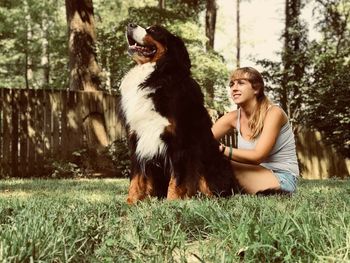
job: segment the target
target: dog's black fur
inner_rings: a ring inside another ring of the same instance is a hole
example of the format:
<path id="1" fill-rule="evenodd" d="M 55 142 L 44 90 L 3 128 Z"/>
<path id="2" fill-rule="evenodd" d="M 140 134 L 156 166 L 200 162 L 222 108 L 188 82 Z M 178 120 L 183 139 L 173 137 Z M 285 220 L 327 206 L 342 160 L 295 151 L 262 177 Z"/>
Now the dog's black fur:
<path id="1" fill-rule="evenodd" d="M 130 147 L 132 154 L 132 175 L 141 174 L 146 178 L 153 178 L 154 195 L 160 197 L 166 197 L 170 178 L 175 177 L 177 187 L 185 186 L 191 181 L 198 182 L 199 177 L 203 177 L 211 192 L 215 195 L 226 196 L 239 191 L 239 185 L 234 176 L 230 162 L 219 150 L 219 143 L 213 136 L 211 129 L 212 125 L 211 119 L 204 105 L 204 97 L 198 84 L 191 76 L 190 70 L 191 66 L 189 55 L 183 41 L 178 37 L 172 34 L 164 28 L 159 26 L 154 26 L 146 31 L 151 37 L 166 48 L 166 52 L 156 61 L 156 68 L 146 81 L 139 86 L 140 90 L 146 87 L 156 90 L 151 95 L 155 110 L 170 121 L 171 126 L 161 134 L 161 138 L 167 146 L 166 156 L 157 156 L 150 160 L 143 160 L 136 157 L 135 153 L 138 137 L 134 134 L 130 134 Z"/>

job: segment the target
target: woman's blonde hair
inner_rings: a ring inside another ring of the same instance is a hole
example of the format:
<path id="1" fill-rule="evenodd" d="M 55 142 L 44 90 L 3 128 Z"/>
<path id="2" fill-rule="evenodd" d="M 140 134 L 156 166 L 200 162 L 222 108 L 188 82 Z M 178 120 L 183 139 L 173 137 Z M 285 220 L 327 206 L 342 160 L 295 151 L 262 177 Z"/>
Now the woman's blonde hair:
<path id="1" fill-rule="evenodd" d="M 230 79 L 233 81 L 239 79 L 245 79 L 250 82 L 254 90 L 258 90 L 257 97 L 257 104 L 251 116 L 248 121 L 248 126 L 252 132 L 251 139 L 255 139 L 259 136 L 262 131 L 264 123 L 264 120 L 266 116 L 268 108 L 272 103 L 266 96 L 264 92 L 264 82 L 261 74 L 255 69 L 251 67 L 244 67 L 234 70 Z"/>

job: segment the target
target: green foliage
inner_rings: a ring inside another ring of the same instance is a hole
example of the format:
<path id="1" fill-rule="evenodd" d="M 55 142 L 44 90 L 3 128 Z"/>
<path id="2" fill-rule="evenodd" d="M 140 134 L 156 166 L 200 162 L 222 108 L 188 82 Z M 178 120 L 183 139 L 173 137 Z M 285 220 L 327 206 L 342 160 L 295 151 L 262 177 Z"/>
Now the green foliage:
<path id="1" fill-rule="evenodd" d="M 152 0 L 132 1 L 93 0 L 96 24 L 98 61 L 103 71 L 102 89 L 118 91 L 122 77 L 135 64 L 127 54 L 127 46 L 125 38 L 125 26 L 130 22 L 138 23 L 144 26 L 155 24 L 161 24 L 174 33 L 183 38 L 191 56 L 193 66 L 192 71 L 194 77 L 200 84 L 206 96 L 206 102 L 207 106 L 223 111 L 228 102 L 225 89 L 227 77 L 227 70 L 224 59 L 217 53 L 205 53 L 205 34 L 200 15 L 205 9 L 205 1 L 167 1 L 165 10 L 158 9 L 158 1 Z M 29 78 L 28 85 L 35 88 L 46 87 L 43 83 L 43 73 L 44 69 L 41 63 L 44 55 L 42 49 L 43 41 L 48 41 L 49 79 L 48 87 L 56 89 L 66 89 L 69 79 L 67 67 L 68 62 L 67 51 L 67 27 L 65 13 L 65 4 L 63 0 L 52 1 L 25 0 L 27 1 L 1 1 L 0 6 L 0 17 L 2 22 L 0 26 L 0 48 L 4 51 L 0 55 L 0 87 L 11 87 L 22 88 L 26 86 L 26 66 L 33 74 L 33 78 Z"/>
<path id="2" fill-rule="evenodd" d="M 221 56 L 216 53 L 212 52 L 205 52 L 202 48 L 198 47 L 194 47 L 190 50 L 193 66 L 192 71 L 194 77 L 202 87 L 204 87 L 203 91 L 205 95 L 205 102 L 207 106 L 218 111 L 222 113 L 226 112 L 229 105 L 229 98 L 227 90 L 229 73 L 224 60 Z M 214 99 L 210 94 L 210 90 L 213 89 L 214 95 Z"/>
<path id="3" fill-rule="evenodd" d="M 130 170 L 131 165 L 130 158 L 129 149 L 127 140 L 124 136 L 123 138 L 118 139 L 108 146 L 107 154 L 112 159 L 115 166 L 120 172 L 123 177 L 129 177 L 131 171 Z"/>
<path id="4" fill-rule="evenodd" d="M 0 16 L 2 23 L 0 27 L 0 47 L 3 52 L 0 56 L 0 87 L 24 88 L 26 85 L 25 77 L 26 73 L 26 64 L 32 70 L 33 76 L 28 84 L 32 87 L 40 87 L 43 80 L 42 72 L 43 68 L 41 64 L 42 55 L 42 45 L 44 40 L 48 40 L 49 54 L 49 69 L 51 78 L 50 83 L 53 87 L 60 88 L 64 88 L 67 83 L 67 77 L 68 71 L 66 70 L 67 60 L 67 39 L 66 35 L 67 29 L 64 13 L 62 15 L 62 9 L 64 6 L 64 0 L 56 1 L 51 0 L 47 1 L 26 0 L 27 1 L 6 1 L 0 3 Z M 43 28 L 44 23 L 47 28 L 45 32 Z M 46 34 L 45 38 L 43 34 Z"/>
<path id="5" fill-rule="evenodd" d="M 146 200 L 133 206 L 128 206 L 125 201 L 128 181 L 124 179 L 118 180 L 12 180 L 2 181 L 0 185 L 0 261 L 7 262 L 145 262 L 238 262 L 349 262 L 349 249 L 350 215 L 347 209 L 350 204 L 350 180 L 299 181 L 299 191 L 293 197 L 281 196 L 262 197 L 254 196 L 235 196 L 228 198 L 211 198 L 199 197 L 187 200 L 169 202 L 154 199 Z"/>
<path id="6" fill-rule="evenodd" d="M 284 77 L 288 75 L 288 82 L 286 83 L 288 104 L 292 121 L 321 131 L 326 141 L 337 149 L 345 157 L 350 157 L 350 135 L 348 131 L 350 122 L 350 97 L 346 95 L 350 90 L 350 18 L 350 5 L 344 1 L 318 0 L 315 11 L 318 21 L 317 28 L 322 34 L 321 38 L 310 43 L 303 39 L 300 52 L 287 52 L 280 54 L 290 61 L 289 67 L 285 69 L 280 62 L 266 60 L 258 61 L 266 70 L 262 73 L 267 81 L 267 89 L 273 94 L 276 101 L 281 100 Z M 295 34 L 305 35 L 305 25 L 300 24 L 290 30 Z M 293 70 L 296 65 L 300 71 Z"/>
<path id="7" fill-rule="evenodd" d="M 304 77 L 305 69 L 308 64 L 307 52 L 309 43 L 307 37 L 308 33 L 307 29 L 307 25 L 300 16 L 301 10 L 304 5 L 304 1 L 300 0 L 288 1 L 288 8 L 285 12 L 286 19 L 284 31 L 282 35 L 282 39 L 284 42 L 283 50 L 280 52 L 281 62 L 273 62 L 266 60 L 258 62 L 263 65 L 266 70 L 263 74 L 265 77 L 269 77 L 267 82 L 267 86 L 270 92 L 274 93 L 274 100 L 279 103 L 289 116 L 290 120 L 293 124 L 300 122 L 300 113 L 303 94 L 307 87 L 306 82 Z"/>
<path id="8" fill-rule="evenodd" d="M 325 134 L 328 142 L 338 148 L 344 156 L 350 156 L 350 140 L 347 128 L 350 122 L 349 109 L 349 97 L 343 95 L 348 93 L 350 85 L 349 74 L 350 40 L 349 31 L 349 3 L 344 0 L 314 0 L 316 8 L 314 15 L 318 21 L 316 29 L 322 34 L 321 38 L 310 43 L 306 39 L 307 33 L 306 24 L 296 16 L 288 29 L 290 41 L 281 55 L 284 64 L 268 61 L 260 61 L 266 70 L 264 74 L 267 79 L 267 87 L 277 102 L 281 102 L 285 92 L 288 100 L 287 107 L 292 123 L 301 123 L 319 130 Z M 192 61 L 192 74 L 202 87 L 206 105 L 223 113 L 229 104 L 226 92 L 228 73 L 224 59 L 216 52 L 205 52 L 206 39 L 202 20 L 206 2 L 202 0 L 167 0 L 165 9 L 159 9 L 157 0 L 132 0 L 128 1 L 114 0 L 93 0 L 96 24 L 98 61 L 104 72 L 103 89 L 118 91 L 122 77 L 135 63 L 126 55 L 125 27 L 128 22 L 135 22 L 145 26 L 157 23 L 164 26 L 184 39 Z M 64 1 L 40 1 L 36 0 L 12 1 L 0 1 L 0 75 L 0 87 L 22 88 L 26 86 L 25 76 L 27 61 L 31 61 L 30 68 L 34 74 L 28 85 L 36 88 L 43 87 L 43 67 L 41 63 L 43 56 L 42 46 L 44 40 L 48 40 L 49 68 L 49 88 L 66 89 L 69 80 L 67 68 L 67 29 Z M 306 1 L 301 1 L 301 7 L 305 5 Z"/>
<path id="9" fill-rule="evenodd" d="M 350 5 L 344 1 L 337 2 L 331 1 L 319 1 L 323 3 L 314 10 L 320 14 L 320 18 L 318 27 L 322 33 L 322 37 L 320 41 L 314 41 L 310 46 L 309 55 L 310 65 L 308 77 L 309 79 L 309 89 L 306 90 L 307 97 L 306 101 L 305 122 L 323 132 L 327 141 L 339 150 L 340 153 L 347 157 L 350 157 L 350 135 L 349 131 L 350 119 L 350 97 L 348 96 L 350 89 L 350 18 Z"/>
<path id="10" fill-rule="evenodd" d="M 19 8 L 19 4 L 18 1 L 13 2 L 9 2 L 1 2 L 0 7 L 0 18 L 1 22 L 0 27 L 0 47 L 1 51 L 0 58 L 0 87 L 5 87 L 9 85 L 13 85 L 15 87 L 23 83 L 23 78 L 24 68 L 22 63 L 24 58 L 21 51 L 19 54 L 18 50 L 24 50 L 22 45 L 20 44 L 24 42 L 23 26 L 20 22 L 23 18 L 23 14 Z M 12 75 L 12 78 L 5 78 L 10 75 Z"/>
<path id="11" fill-rule="evenodd" d="M 101 63 L 108 75 L 105 81 L 105 88 L 108 89 L 118 90 L 122 78 L 125 74 L 134 64 L 126 53 L 127 47 L 125 36 L 125 27 L 129 22 L 133 22 L 145 27 L 154 24 L 159 24 L 165 27 L 171 32 L 179 36 L 183 39 L 188 50 L 192 61 L 192 72 L 194 77 L 199 83 L 204 93 L 209 94 L 214 84 L 215 97 L 206 96 L 206 104 L 210 107 L 222 111 L 229 103 L 227 98 L 225 86 L 226 86 L 228 72 L 223 59 L 218 53 L 206 53 L 204 48 L 206 40 L 203 25 L 201 27 L 199 13 L 204 7 L 203 2 L 191 1 L 185 1 L 178 3 L 175 1 L 168 1 L 165 10 L 160 10 L 157 6 L 157 2 L 154 0 L 153 5 L 139 6 L 130 5 L 127 13 L 121 13 L 118 20 L 114 21 L 110 20 L 108 26 L 99 26 L 97 31 L 98 35 L 98 50 Z"/>
<path id="12" fill-rule="evenodd" d="M 52 170 L 51 175 L 48 177 L 55 178 L 74 178 L 81 177 L 84 175 L 83 174 L 80 167 L 76 164 L 68 161 L 59 160 L 61 161 L 58 161 L 56 160 L 52 162 L 52 167 L 51 165 L 50 170 Z"/>
<path id="13" fill-rule="evenodd" d="M 32 177 L 37 177 L 59 179 L 80 178 L 107 177 L 128 177 L 130 174 L 130 160 L 129 151 L 126 138 L 120 138 L 112 143 L 102 152 L 97 153 L 86 149 L 75 150 L 68 159 L 60 159 L 54 158 L 47 160 L 42 171 L 38 174 Z"/>

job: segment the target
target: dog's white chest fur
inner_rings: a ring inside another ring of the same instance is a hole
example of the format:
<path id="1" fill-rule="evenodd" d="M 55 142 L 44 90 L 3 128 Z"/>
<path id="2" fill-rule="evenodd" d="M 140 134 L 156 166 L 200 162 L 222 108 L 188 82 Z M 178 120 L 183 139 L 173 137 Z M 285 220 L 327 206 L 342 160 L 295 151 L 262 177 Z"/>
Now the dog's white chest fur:
<path id="1" fill-rule="evenodd" d="M 145 63 L 147 64 L 138 65 L 131 69 L 123 79 L 120 87 L 122 98 L 122 107 L 125 114 L 127 124 L 129 125 L 131 132 L 136 133 L 138 140 L 136 151 L 136 154 L 138 158 L 150 159 L 157 155 L 165 154 L 166 146 L 159 136 L 164 132 L 165 127 L 170 124 L 167 118 L 160 115 L 155 109 L 154 104 L 149 95 L 156 91 L 146 87 L 141 89 L 138 86 L 145 81 L 155 69 L 155 63 Z"/>

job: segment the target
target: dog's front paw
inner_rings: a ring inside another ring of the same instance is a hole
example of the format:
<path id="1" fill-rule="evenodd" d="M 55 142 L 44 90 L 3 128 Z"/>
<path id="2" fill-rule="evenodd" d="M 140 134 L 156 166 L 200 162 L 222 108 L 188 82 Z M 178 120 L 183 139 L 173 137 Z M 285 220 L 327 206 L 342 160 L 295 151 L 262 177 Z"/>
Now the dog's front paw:
<path id="1" fill-rule="evenodd" d="M 135 203 L 139 200 L 130 197 L 129 196 L 126 200 L 127 204 L 130 205 L 136 204 Z"/>

